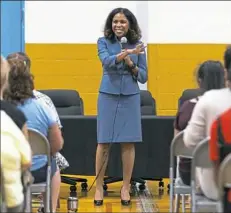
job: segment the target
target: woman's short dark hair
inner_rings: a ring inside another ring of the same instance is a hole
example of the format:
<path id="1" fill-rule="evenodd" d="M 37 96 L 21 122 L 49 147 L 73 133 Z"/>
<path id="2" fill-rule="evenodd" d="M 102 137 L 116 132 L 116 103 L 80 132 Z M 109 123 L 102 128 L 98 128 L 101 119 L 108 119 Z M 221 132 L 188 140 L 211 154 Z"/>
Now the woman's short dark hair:
<path id="1" fill-rule="evenodd" d="M 22 104 L 28 99 L 34 97 L 33 93 L 34 87 L 34 80 L 33 75 L 28 71 L 28 67 L 25 63 L 24 60 L 22 60 L 18 58 L 8 58 L 8 62 L 10 65 L 9 80 L 8 78 L 9 85 L 7 90 L 4 96 L 5 99 L 15 104 Z"/>
<path id="2" fill-rule="evenodd" d="M 198 79 L 200 79 L 200 87 L 204 90 L 206 91 L 214 89 L 220 89 L 225 87 L 225 86 L 224 67 L 220 61 L 209 60 L 202 63 L 199 68 L 197 74 Z"/>
<path id="3" fill-rule="evenodd" d="M 126 8 L 115 8 L 117 9 L 113 9 L 109 14 L 106 20 L 106 22 L 104 28 L 104 34 L 105 38 L 109 39 L 109 40 L 113 41 L 115 35 L 112 29 L 112 23 L 113 19 L 116 14 L 121 13 L 125 15 L 128 20 L 129 24 L 129 27 L 128 32 L 126 36 L 129 42 L 129 43 L 134 44 L 138 42 L 141 38 L 142 37 L 140 28 L 138 24 L 138 22 L 135 16 L 131 11 Z"/>
<path id="4" fill-rule="evenodd" d="M 224 65 L 227 70 L 231 67 L 231 45 L 227 47 L 224 54 Z"/>

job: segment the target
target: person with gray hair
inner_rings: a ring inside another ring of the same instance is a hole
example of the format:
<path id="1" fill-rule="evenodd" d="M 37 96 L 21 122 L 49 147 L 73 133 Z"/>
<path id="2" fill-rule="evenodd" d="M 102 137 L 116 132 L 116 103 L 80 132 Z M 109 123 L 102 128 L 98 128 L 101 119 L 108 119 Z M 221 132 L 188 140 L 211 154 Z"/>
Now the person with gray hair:
<path id="1" fill-rule="evenodd" d="M 23 212 L 23 206 L 24 198 L 22 181 L 21 180 L 22 176 L 22 172 L 28 170 L 31 165 L 31 149 L 29 144 L 25 136 L 22 131 L 26 131 L 25 125 L 26 121 L 24 114 L 13 105 L 3 100 L 3 94 L 8 85 L 8 78 L 10 67 L 8 63 L 2 55 L 1 58 L 1 101 L 1 128 L 1 167 L 3 174 L 3 184 L 5 195 L 6 207 L 7 212 Z"/>
<path id="2" fill-rule="evenodd" d="M 7 90 L 8 84 L 8 78 L 10 70 L 10 66 L 7 60 L 2 56 L 1 57 L 1 89 L 0 104 L 1 110 L 5 111 L 5 112 L 15 123 L 23 133 L 26 137 L 28 136 L 26 122 L 27 120 L 24 114 L 15 106 L 9 102 L 4 100 L 3 99 L 3 95 L 6 90 Z"/>
<path id="3" fill-rule="evenodd" d="M 10 70 L 10 67 L 8 63 L 5 58 L 1 55 L 1 98 L 2 100 L 3 93 L 5 89 L 7 86 L 8 79 L 8 75 Z"/>

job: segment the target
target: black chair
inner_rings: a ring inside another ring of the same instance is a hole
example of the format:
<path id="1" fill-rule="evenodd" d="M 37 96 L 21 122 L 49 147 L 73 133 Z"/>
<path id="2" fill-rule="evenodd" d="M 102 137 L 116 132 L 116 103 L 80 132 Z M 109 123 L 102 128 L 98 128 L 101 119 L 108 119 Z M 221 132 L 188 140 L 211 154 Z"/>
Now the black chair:
<path id="1" fill-rule="evenodd" d="M 197 97 L 201 95 L 203 95 L 204 91 L 202 89 L 198 88 L 196 89 L 187 89 L 183 91 L 181 97 L 179 98 L 178 107 L 179 107 L 186 101 Z"/>
<path id="2" fill-rule="evenodd" d="M 156 115 L 156 102 L 152 95 L 149 91 L 143 90 L 140 91 L 141 101 L 141 114 L 144 115 Z M 131 178 L 131 185 L 133 186 L 137 184 L 135 183 L 139 183 L 140 184 L 139 187 L 140 190 L 144 190 L 146 188 L 145 186 L 146 180 L 159 181 L 159 187 L 164 187 L 164 183 L 162 178 L 157 178 L 159 179 L 153 178 L 145 178 L 141 177 L 139 178 Z M 120 177 L 105 177 L 104 180 L 104 187 L 103 185 L 104 190 L 107 190 L 107 184 L 122 181 L 122 178 Z"/>
<path id="3" fill-rule="evenodd" d="M 38 90 L 42 93 L 45 94 L 49 97 L 50 97 L 54 104 L 59 115 L 84 115 L 84 106 L 83 101 L 79 94 L 76 90 L 58 89 L 52 89 L 48 90 Z"/>
<path id="4" fill-rule="evenodd" d="M 50 97 L 54 104 L 59 115 L 84 115 L 84 108 L 83 101 L 79 94 L 76 90 L 58 89 L 52 89 L 48 90 L 38 90 L 42 93 L 45 94 L 49 97 Z M 81 182 L 82 184 L 81 183 L 82 190 L 86 191 L 88 186 L 87 181 L 87 179 L 83 178 L 78 178 L 70 177 L 66 175 L 62 174 L 61 176 L 61 180 L 63 183 L 71 185 L 70 187 L 70 191 L 74 193 L 77 189 L 76 184 L 77 186 L 77 182 Z"/>
<path id="5" fill-rule="evenodd" d="M 151 93 L 150 92 L 145 90 L 141 90 L 140 92 L 141 98 L 141 114 L 144 115 L 156 115 L 156 102 L 154 98 L 153 98 Z"/>

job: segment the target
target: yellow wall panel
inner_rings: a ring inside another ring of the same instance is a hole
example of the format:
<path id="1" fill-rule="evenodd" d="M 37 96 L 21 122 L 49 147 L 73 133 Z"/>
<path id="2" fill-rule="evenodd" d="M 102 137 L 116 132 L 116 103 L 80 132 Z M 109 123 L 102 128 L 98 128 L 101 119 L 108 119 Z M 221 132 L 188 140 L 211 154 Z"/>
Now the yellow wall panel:
<path id="1" fill-rule="evenodd" d="M 178 104 L 178 100 L 181 94 L 184 89 L 192 88 L 196 88 L 195 68 L 201 63 L 206 60 L 210 59 L 219 60 L 223 61 L 223 56 L 226 45 L 224 44 L 149 44 L 148 49 L 149 75 L 148 88 L 152 93 L 156 100 L 157 104 L 157 111 L 158 115 L 175 115 L 177 108 Z"/>
<path id="2" fill-rule="evenodd" d="M 35 77 L 35 83 L 36 89 L 53 89 L 57 88 L 66 89 L 73 89 L 77 90 L 80 94 L 84 101 L 85 113 L 88 115 L 95 115 L 96 113 L 98 91 L 100 83 L 102 73 L 102 69 L 97 54 L 97 44 L 26 44 L 26 52 L 30 57 L 32 61 L 32 65 L 31 70 Z"/>
<path id="3" fill-rule="evenodd" d="M 96 115 L 97 109 L 97 104 L 98 90 L 100 83 L 102 73 L 102 69 L 97 54 L 97 44 L 26 44 L 26 51 L 32 61 L 32 71 L 35 76 L 35 84 L 37 89 L 61 88 L 66 89 L 76 89 L 80 94 L 84 101 L 85 115 Z M 150 90 L 155 98 L 157 103 L 157 111 L 158 115 L 175 115 L 179 98 L 183 90 L 187 88 L 192 88 L 196 87 L 196 83 L 194 75 L 194 71 L 197 65 L 205 60 L 210 59 L 223 60 L 223 55 L 226 45 L 206 44 L 148 44 L 148 63 L 149 73 L 148 90 Z"/>

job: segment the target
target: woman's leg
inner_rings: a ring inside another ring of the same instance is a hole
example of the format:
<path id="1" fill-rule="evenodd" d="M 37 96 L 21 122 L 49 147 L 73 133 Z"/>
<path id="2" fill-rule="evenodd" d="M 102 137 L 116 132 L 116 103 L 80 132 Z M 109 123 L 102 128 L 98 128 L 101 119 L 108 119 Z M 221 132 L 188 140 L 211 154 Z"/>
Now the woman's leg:
<path id="1" fill-rule="evenodd" d="M 95 200 L 103 200 L 103 182 L 106 169 L 108 160 L 109 150 L 109 144 L 98 144 L 96 154 L 96 176 L 97 178 L 96 183 Z"/>
<path id="2" fill-rule="evenodd" d="M 130 193 L 129 195 L 130 187 L 130 182 L 133 170 L 134 163 L 135 157 L 135 147 L 133 143 L 123 143 L 121 144 L 122 152 L 123 172 L 123 186 L 121 192 L 121 199 L 124 200 L 130 200 Z"/>
<path id="3" fill-rule="evenodd" d="M 51 212 L 56 212 L 57 206 L 58 201 L 59 197 L 61 182 L 61 178 L 60 171 L 58 168 L 57 170 L 52 178 L 51 185 L 52 188 L 51 189 L 52 205 L 52 209 L 53 211 Z"/>
<path id="4" fill-rule="evenodd" d="M 55 158 L 52 158 L 51 165 L 51 191 L 52 207 L 52 211 L 55 212 L 56 212 L 57 204 L 59 196 L 61 183 L 61 178 L 60 171 L 57 166 Z M 41 183 L 46 181 L 47 169 L 47 165 L 45 166 L 32 172 L 32 176 L 33 175 L 35 179 L 35 183 Z M 44 192 L 43 194 L 43 198 L 45 198 Z M 44 201 L 45 203 L 45 200 Z"/>

